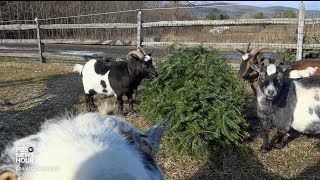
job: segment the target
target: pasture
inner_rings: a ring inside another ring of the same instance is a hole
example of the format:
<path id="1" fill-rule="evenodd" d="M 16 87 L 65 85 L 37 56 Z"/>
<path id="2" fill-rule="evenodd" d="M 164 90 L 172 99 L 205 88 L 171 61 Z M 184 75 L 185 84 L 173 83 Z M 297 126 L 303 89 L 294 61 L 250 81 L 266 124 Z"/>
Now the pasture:
<path id="1" fill-rule="evenodd" d="M 1 57 L 0 64 L 0 153 L 9 142 L 15 139 L 23 137 L 38 131 L 41 124 L 47 119 L 60 115 L 61 112 L 71 111 L 77 113 L 85 111 L 85 102 L 81 78 L 78 74 L 72 72 L 73 61 L 63 63 L 53 60 L 48 61 L 48 63 L 39 63 L 36 59 L 20 58 L 13 58 Z M 223 153 L 214 159 L 204 159 L 196 160 L 188 156 L 169 155 L 164 153 L 164 148 L 170 148 L 170 144 L 166 141 L 162 141 L 160 150 L 157 159 L 166 179 L 268 179 L 320 179 L 320 152 L 314 147 L 320 139 L 301 136 L 295 139 L 282 149 L 278 150 L 274 149 L 268 153 L 263 154 L 259 150 L 262 142 L 261 133 L 261 127 L 255 113 L 255 98 L 248 84 L 247 90 L 246 103 L 247 107 L 246 112 L 246 118 L 251 125 L 251 136 L 244 144 L 244 148 L 240 149 L 231 149 Z M 146 129 L 150 125 L 140 113 L 139 106 L 135 105 L 135 108 L 139 113 L 124 116 L 139 129 Z M 105 99 L 103 96 L 95 96 L 97 106 L 106 100 L 114 104 L 115 99 L 111 98 Z M 125 113 L 128 108 L 128 103 L 125 101 Z M 271 136 L 275 135 L 275 130 L 272 130 Z M 75 62 L 82 64 L 84 62 Z"/>

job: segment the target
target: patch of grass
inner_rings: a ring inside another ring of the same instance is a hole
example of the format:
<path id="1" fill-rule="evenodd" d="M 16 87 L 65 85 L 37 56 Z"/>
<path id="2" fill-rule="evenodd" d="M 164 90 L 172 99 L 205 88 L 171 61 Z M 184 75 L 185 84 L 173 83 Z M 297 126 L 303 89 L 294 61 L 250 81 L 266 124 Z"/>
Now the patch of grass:
<path id="1" fill-rule="evenodd" d="M 53 63 L 49 64 L 45 64 L 37 62 L 20 62 L 22 61 L 13 62 L 14 58 L 0 59 L 0 105 L 0 115 L 1 119 L 0 124 L 0 149 L 2 150 L 5 145 L 14 139 L 23 137 L 30 134 L 37 132 L 39 127 L 45 120 L 58 115 L 65 110 L 73 110 L 73 104 L 78 101 L 81 90 L 80 78 L 74 73 L 70 73 L 73 67 L 63 64 L 57 64 Z M 11 103 L 6 105 L 2 102 L 6 101 L 5 100 Z"/>
<path id="2" fill-rule="evenodd" d="M 0 57 L 0 63 L 4 62 L 8 63 L 6 62 L 16 62 L 14 63 L 21 62 L 35 62 L 40 61 L 36 58 L 22 57 Z"/>

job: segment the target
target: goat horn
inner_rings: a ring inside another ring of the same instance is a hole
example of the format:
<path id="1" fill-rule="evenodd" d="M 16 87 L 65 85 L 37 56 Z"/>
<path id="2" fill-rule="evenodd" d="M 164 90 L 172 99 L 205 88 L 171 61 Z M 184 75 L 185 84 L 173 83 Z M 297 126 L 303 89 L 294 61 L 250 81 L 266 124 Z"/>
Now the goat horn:
<path id="1" fill-rule="evenodd" d="M 242 50 L 237 48 L 235 49 L 242 54 L 244 54 L 246 53 Z"/>
<path id="2" fill-rule="evenodd" d="M 250 49 L 251 41 L 248 45 L 246 52 L 246 53 L 250 53 Z"/>
<path id="3" fill-rule="evenodd" d="M 261 46 L 263 47 L 258 47 L 252 50 L 250 53 L 252 56 L 253 57 L 258 53 L 263 50 L 267 49 L 271 49 L 271 47 L 265 46 Z"/>
<path id="4" fill-rule="evenodd" d="M 144 55 L 140 52 L 142 51 L 134 50 L 130 52 L 129 52 L 127 56 L 131 55 L 135 55 L 136 56 L 140 59 L 143 59 L 144 57 Z"/>
<path id="5" fill-rule="evenodd" d="M 142 53 L 145 57 L 147 55 L 145 51 L 140 47 L 137 48 L 142 52 Z"/>

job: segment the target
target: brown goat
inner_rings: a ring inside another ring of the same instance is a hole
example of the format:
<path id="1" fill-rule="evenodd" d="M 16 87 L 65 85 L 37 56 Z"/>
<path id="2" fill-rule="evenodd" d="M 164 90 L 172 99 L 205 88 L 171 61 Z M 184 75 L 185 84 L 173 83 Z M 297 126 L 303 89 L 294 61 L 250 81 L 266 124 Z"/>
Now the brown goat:
<path id="1" fill-rule="evenodd" d="M 258 85 L 258 80 L 259 74 L 251 68 L 250 69 L 250 64 L 257 64 L 261 65 L 266 58 L 262 57 L 260 57 L 261 53 L 262 50 L 266 50 L 267 49 L 272 50 L 272 47 L 266 47 L 268 46 L 254 48 L 250 52 L 250 47 L 251 43 L 249 43 L 247 48 L 246 51 L 241 50 L 237 48 L 235 49 L 242 54 L 239 72 L 238 73 L 239 77 L 249 82 L 253 91 L 255 91 L 254 92 L 256 96 L 256 92 Z M 290 67 L 284 73 L 284 75 L 289 77 L 292 78 L 297 78 L 306 77 L 314 75 L 320 75 L 320 59 L 301 59 L 301 60 L 293 62 Z"/>

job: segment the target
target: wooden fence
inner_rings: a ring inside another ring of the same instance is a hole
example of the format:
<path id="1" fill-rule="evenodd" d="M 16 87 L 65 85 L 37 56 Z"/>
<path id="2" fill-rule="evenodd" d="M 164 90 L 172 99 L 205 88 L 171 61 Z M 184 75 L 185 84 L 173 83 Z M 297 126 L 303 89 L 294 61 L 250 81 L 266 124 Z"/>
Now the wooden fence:
<path id="1" fill-rule="evenodd" d="M 55 43 L 97 44 L 107 44 L 107 41 L 97 40 L 85 40 L 85 41 L 65 39 L 43 39 L 43 29 L 67 29 L 90 28 L 98 28 L 107 29 L 114 28 L 137 29 L 137 37 L 135 45 L 138 47 L 141 46 L 167 46 L 175 42 L 144 42 L 144 29 L 153 27 L 179 27 L 202 26 L 236 26 L 269 25 L 298 25 L 297 44 L 285 44 L 263 43 L 252 43 L 252 47 L 263 45 L 272 46 L 270 47 L 285 49 L 297 49 L 296 61 L 302 58 L 302 53 L 303 49 L 320 49 L 320 44 L 303 44 L 304 26 L 306 24 L 320 24 L 320 18 L 305 19 L 304 3 L 301 3 L 299 14 L 299 19 L 288 18 L 268 19 L 239 19 L 217 20 L 204 20 L 182 21 L 171 21 L 149 22 L 144 23 L 143 11 L 137 11 L 137 23 L 101 23 L 79 24 L 41 24 L 42 19 L 35 19 L 35 24 L 20 24 L 0 25 L 0 30 L 22 30 L 37 29 L 37 39 L 0 39 L 0 43 L 38 43 L 39 57 L 41 62 L 45 62 L 45 58 L 43 56 L 44 44 Z M 217 48 L 243 48 L 247 46 L 247 43 L 211 43 L 189 42 L 178 42 L 187 45 L 196 45 L 213 46 Z"/>

